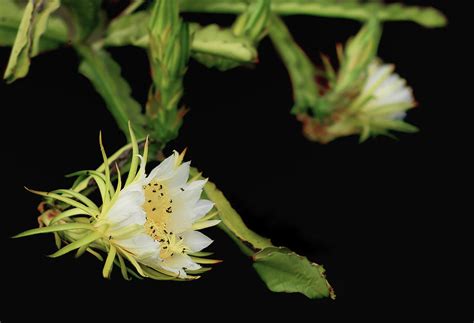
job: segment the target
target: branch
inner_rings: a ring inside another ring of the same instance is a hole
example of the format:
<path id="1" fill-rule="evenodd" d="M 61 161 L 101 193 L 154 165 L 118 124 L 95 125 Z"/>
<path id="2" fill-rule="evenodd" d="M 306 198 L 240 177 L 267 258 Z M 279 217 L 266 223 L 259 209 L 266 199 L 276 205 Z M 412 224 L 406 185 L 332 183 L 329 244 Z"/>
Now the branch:
<path id="1" fill-rule="evenodd" d="M 322 3 L 318 0 L 272 0 L 272 12 L 279 15 L 309 15 L 360 20 L 366 20 L 374 16 L 381 21 L 412 21 L 426 27 L 432 28 L 445 26 L 447 22 L 446 17 L 437 9 L 430 7 L 407 6 L 397 3 L 392 4 L 370 3 L 356 4 L 358 3 Z M 184 12 L 219 13 L 236 14 L 243 12 L 248 7 L 248 1 L 244 0 L 180 0 L 180 9 Z"/>

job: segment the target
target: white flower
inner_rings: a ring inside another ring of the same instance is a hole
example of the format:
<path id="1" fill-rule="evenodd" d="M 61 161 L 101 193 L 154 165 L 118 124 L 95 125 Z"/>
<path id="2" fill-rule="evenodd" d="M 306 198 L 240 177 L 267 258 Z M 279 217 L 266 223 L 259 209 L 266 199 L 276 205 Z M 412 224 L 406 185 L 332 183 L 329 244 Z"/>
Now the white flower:
<path id="1" fill-rule="evenodd" d="M 175 152 L 166 159 L 146 176 L 140 175 L 120 192 L 117 199 L 98 225 L 103 225 L 104 221 L 108 224 L 107 235 L 113 244 L 133 255 L 138 262 L 158 270 L 165 270 L 176 274 L 180 277 L 186 277 L 186 270 L 196 270 L 202 267 L 191 259 L 188 254 L 198 252 L 210 245 L 213 241 L 205 235 L 193 229 L 193 225 L 207 214 L 213 207 L 213 203 L 200 197 L 206 180 L 197 180 L 189 182 L 190 162 L 181 163 L 182 156 Z M 205 227 L 217 224 L 219 221 L 208 221 Z"/>
<path id="2" fill-rule="evenodd" d="M 394 73 L 395 67 L 393 64 L 383 64 L 376 58 L 368 67 L 368 74 L 365 83 L 359 96 L 355 101 L 355 105 L 358 105 L 360 112 L 376 117 L 397 120 L 402 120 L 406 115 L 405 111 L 412 107 L 416 106 L 412 89 L 407 84 L 406 80 L 400 77 L 398 74 Z"/>
<path id="3" fill-rule="evenodd" d="M 213 202 L 200 198 L 207 180 L 198 180 L 199 175 L 189 181 L 190 162 L 182 163 L 184 155 L 176 152 L 162 162 L 146 176 L 145 171 L 149 143 L 145 142 L 143 157 L 138 155 L 138 143 L 130 128 L 132 143 L 114 154 L 109 161 L 101 144 L 104 164 L 96 170 L 78 172 L 77 175 L 84 177 L 73 185 L 72 189 L 62 189 L 50 192 L 32 192 L 60 202 L 67 206 L 53 212 L 44 212 L 40 219 L 44 227 L 28 230 L 15 237 L 54 232 L 58 250 L 50 257 L 58 257 L 77 249 L 77 257 L 87 251 L 102 260 L 99 250 L 107 253 L 102 273 L 104 277 L 109 277 L 114 264 L 120 267 L 123 277 L 128 279 L 128 272 L 136 273 L 126 265 L 125 260 L 129 262 L 140 276 L 161 280 L 176 279 L 194 279 L 200 277 L 187 274 L 198 274 L 209 269 L 200 267 L 199 263 L 213 264 L 221 261 L 210 259 L 203 259 L 206 253 L 199 252 L 211 244 L 212 240 L 197 230 L 214 226 L 221 221 L 214 219 L 217 213 L 208 214 L 213 207 Z M 111 173 L 108 166 L 131 147 L 133 151 L 128 173 L 124 186 L 117 166 L 118 178 L 116 187 L 112 186 Z M 91 184 L 94 180 L 103 202 L 100 207 L 81 192 Z M 60 248 L 63 242 L 67 245 Z"/>

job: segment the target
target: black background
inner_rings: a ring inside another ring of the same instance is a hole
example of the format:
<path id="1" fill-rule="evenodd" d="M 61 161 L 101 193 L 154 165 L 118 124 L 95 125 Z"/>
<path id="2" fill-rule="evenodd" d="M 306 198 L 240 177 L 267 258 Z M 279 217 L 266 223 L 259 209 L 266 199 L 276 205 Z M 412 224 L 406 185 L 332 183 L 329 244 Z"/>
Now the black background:
<path id="1" fill-rule="evenodd" d="M 194 283 L 123 281 L 117 270 L 110 281 L 101 278 L 101 263 L 87 255 L 75 260 L 71 254 L 57 259 L 46 258 L 55 248 L 52 236 L 41 236 L 12 240 L 10 236 L 36 225 L 36 206 L 41 199 L 23 190 L 23 186 L 44 190 L 67 187 L 72 183 L 62 175 L 81 169 L 91 169 L 100 163 L 98 133 L 102 129 L 107 150 L 113 152 L 125 143 L 125 139 L 88 80 L 77 73 L 78 61 L 73 49 L 65 48 L 34 58 L 28 77 L 9 85 L 0 83 L 3 150 L 1 233 L 1 289 L 0 322 L 20 322 L 33 313 L 37 318 L 73 319 L 83 315 L 91 320 L 101 317 L 120 318 L 126 311 L 146 321 L 208 319 L 229 319 L 302 320 L 336 322 L 362 318 L 380 320 L 391 318 L 424 320 L 429 314 L 453 316 L 457 311 L 447 311 L 447 303 L 455 297 L 454 278 L 447 273 L 454 255 L 445 240 L 454 229 L 446 219 L 452 215 L 453 208 L 446 209 L 448 167 L 446 155 L 454 150 L 447 128 L 452 121 L 445 112 L 455 105 L 451 91 L 454 76 L 452 55 L 458 45 L 453 38 L 454 13 L 446 1 L 405 1 L 423 5 L 430 4 L 442 9 L 452 21 L 447 28 L 429 30 L 412 23 L 386 23 L 379 54 L 385 61 L 396 63 L 398 71 L 414 89 L 420 107 L 408 113 L 408 121 L 422 128 L 420 133 L 410 135 L 398 134 L 398 140 L 380 137 L 359 145 L 356 138 L 344 138 L 325 146 L 310 142 L 302 136 L 300 124 L 289 113 L 292 104 L 290 83 L 285 70 L 267 38 L 260 46 L 260 62 L 254 69 L 242 68 L 222 73 L 192 62 L 185 80 L 185 103 L 190 109 L 178 140 L 171 143 L 168 150 L 188 148 L 187 158 L 221 188 L 252 230 L 272 238 L 275 245 L 284 245 L 325 266 L 329 280 L 337 292 L 337 300 L 310 300 L 301 295 L 279 294 L 268 291 L 251 267 L 251 263 L 221 231 L 212 228 L 206 232 L 216 242 L 209 248 L 225 261 Z M 333 55 L 335 42 L 343 42 L 360 28 L 357 22 L 309 17 L 291 17 L 286 19 L 296 39 L 316 62 L 321 51 Z M 134 48 L 118 48 L 110 50 L 132 87 L 134 96 L 144 104 L 150 80 L 145 52 Z M 203 22 L 231 23 L 231 16 L 187 16 Z M 0 71 L 6 67 L 9 49 L 0 48 Z"/>

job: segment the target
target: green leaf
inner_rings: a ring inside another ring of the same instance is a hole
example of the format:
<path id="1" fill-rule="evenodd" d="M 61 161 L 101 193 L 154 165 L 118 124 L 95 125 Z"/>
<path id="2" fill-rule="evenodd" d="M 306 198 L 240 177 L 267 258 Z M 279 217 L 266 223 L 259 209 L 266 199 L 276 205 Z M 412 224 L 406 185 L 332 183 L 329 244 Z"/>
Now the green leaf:
<path id="1" fill-rule="evenodd" d="M 17 5 L 14 0 L 2 0 L 2 7 L 0 13 L 0 46 L 13 46 L 23 15 L 23 8 Z M 54 17 L 49 17 L 49 20 L 45 30 L 39 41 L 39 51 L 41 52 L 54 49 L 67 42 L 68 39 L 67 28 L 65 24 L 61 19 Z"/>
<path id="2" fill-rule="evenodd" d="M 100 12 L 102 0 L 62 0 L 62 4 L 68 11 L 72 17 L 73 24 L 76 35 L 75 37 L 76 41 L 86 39 L 98 26 L 100 22 Z"/>
<path id="3" fill-rule="evenodd" d="M 214 24 L 203 27 L 194 24 L 194 34 L 192 45 L 193 57 L 201 63 L 209 67 L 215 67 L 221 70 L 227 70 L 243 64 L 251 64 L 258 62 L 258 54 L 256 49 L 250 40 L 245 37 L 234 35 L 231 29 L 226 28 L 222 28 Z"/>
<path id="4" fill-rule="evenodd" d="M 310 298 L 314 299 L 328 297 L 335 299 L 335 295 L 324 274 L 325 270 L 322 266 L 315 263 L 311 263 L 308 259 L 297 254 L 288 249 L 279 247 L 269 247 L 255 254 L 253 258 L 254 262 L 253 266 L 267 286 L 271 291 L 292 293 L 299 292 Z"/>
<path id="5" fill-rule="evenodd" d="M 109 46 L 120 46 L 131 45 L 146 48 L 149 42 L 148 23 L 150 16 L 149 12 L 145 11 L 139 11 L 139 12 L 129 15 L 122 16 L 113 20 L 107 29 L 104 41 L 104 45 Z"/>
<path id="6" fill-rule="evenodd" d="M 37 0 L 33 1 L 29 1 L 24 11 L 13 46 L 7 67 L 4 76 L 7 82 L 10 83 L 19 78 L 25 77 L 28 72 L 30 63 L 30 58 L 39 53 L 40 47 L 40 38 L 46 29 L 49 17 L 55 10 L 59 8 L 60 4 L 59 0 Z M 11 10 L 11 4 L 6 7 Z"/>
<path id="7" fill-rule="evenodd" d="M 261 278 L 267 285 L 270 290 L 277 292 L 298 292 L 303 294 L 310 298 L 317 298 L 328 297 L 335 298 L 334 292 L 324 276 L 324 270 L 322 266 L 310 262 L 304 257 L 300 256 L 286 248 L 273 246 L 269 240 L 260 236 L 248 228 L 244 223 L 239 215 L 231 206 L 221 191 L 220 192 L 212 182 L 208 181 L 204 188 L 205 195 L 212 201 L 219 212 L 219 216 L 222 221 L 219 227 L 222 229 L 233 239 L 246 255 L 251 256 L 254 261 L 254 267 Z M 200 173 L 192 167 L 191 172 L 193 176 Z"/>
<path id="8" fill-rule="evenodd" d="M 292 109 L 292 113 L 303 113 L 309 110 L 317 110 L 319 97 L 316 77 L 317 71 L 314 65 L 304 52 L 294 40 L 282 19 L 275 15 L 272 15 L 269 28 L 270 32 L 270 37 L 288 71 L 292 84 L 294 100 L 294 105 Z"/>
<path id="9" fill-rule="evenodd" d="M 204 27 L 192 22 L 190 26 L 192 36 L 191 47 L 191 51 L 194 58 L 205 65 L 211 67 L 215 67 L 222 70 L 226 70 L 244 64 L 251 64 L 256 62 L 258 56 L 257 51 L 248 38 L 241 36 L 235 36 L 230 29 L 223 29 L 216 25 L 210 25 Z M 139 47 L 147 48 L 149 44 L 148 25 L 150 14 L 146 11 L 141 11 L 133 14 L 124 16 L 114 19 L 107 30 L 105 38 L 102 43 L 106 46 L 122 46 L 131 45 Z"/>
<path id="10" fill-rule="evenodd" d="M 360 20 L 365 20 L 369 19 L 375 15 L 380 21 L 413 21 L 425 27 L 442 27 L 446 25 L 447 21 L 446 17 L 438 10 L 430 7 L 406 6 L 399 3 L 390 4 L 374 3 L 337 2 L 327 2 L 325 3 L 320 0 L 272 0 L 272 12 L 279 15 L 311 15 L 338 18 L 344 18 Z M 180 0 L 180 9 L 185 12 L 231 13 L 241 13 L 247 9 L 247 0 Z"/>
<path id="11" fill-rule="evenodd" d="M 109 110 L 111 112 L 120 128 L 125 134 L 129 135 L 128 121 L 133 124 L 136 135 L 140 138 L 146 137 L 145 124 L 145 119 L 142 114 L 140 104 L 131 97 L 131 89 L 126 81 L 121 75 L 120 67 L 106 51 L 101 49 L 96 50 L 82 46 L 77 48 L 82 58 L 82 62 L 78 70 L 91 81 L 97 91 L 102 97 L 106 103 Z"/>

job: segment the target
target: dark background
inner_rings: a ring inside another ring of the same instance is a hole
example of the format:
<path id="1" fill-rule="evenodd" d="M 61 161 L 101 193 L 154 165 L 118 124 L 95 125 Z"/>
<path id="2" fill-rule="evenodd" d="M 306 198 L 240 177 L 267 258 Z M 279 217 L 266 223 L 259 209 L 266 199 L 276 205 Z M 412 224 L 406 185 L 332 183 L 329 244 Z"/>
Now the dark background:
<path id="1" fill-rule="evenodd" d="M 71 319 L 84 316 L 94 321 L 98 316 L 121 317 L 125 311 L 147 321 L 211 319 L 305 320 L 327 322 L 361 319 L 381 321 L 389 318 L 425 320 L 431 314 L 450 320 L 460 309 L 447 311 L 447 304 L 459 296 L 454 290 L 456 277 L 450 276 L 449 269 L 455 256 L 447 243 L 449 233 L 456 229 L 448 219 L 453 215 L 454 205 L 447 206 L 447 179 L 453 167 L 453 144 L 447 127 L 454 121 L 446 115 L 446 109 L 455 107 L 452 91 L 454 73 L 452 55 L 458 45 L 453 38 L 454 10 L 444 1 L 405 1 L 424 5 L 431 4 L 443 10 L 452 21 L 447 28 L 429 30 L 412 23 L 386 23 L 379 54 L 385 61 L 396 63 L 398 71 L 414 89 L 420 107 L 408 113 L 407 120 L 422 129 L 420 133 L 409 135 L 397 134 L 399 140 L 380 137 L 359 145 L 356 138 L 340 139 L 328 145 L 309 142 L 302 136 L 300 124 L 289 113 L 292 104 L 290 83 L 285 69 L 267 38 L 260 46 L 260 63 L 253 69 L 241 68 L 223 73 L 207 69 L 193 61 L 185 80 L 185 103 L 190 109 L 178 140 L 169 145 L 169 150 L 188 148 L 187 158 L 221 189 L 253 230 L 325 266 L 328 278 L 337 292 L 337 300 L 310 300 L 301 295 L 279 294 L 268 291 L 252 268 L 251 263 L 219 229 L 210 229 L 206 233 L 216 241 L 210 248 L 225 261 L 194 283 L 139 281 L 125 282 L 116 270 L 111 281 L 101 278 L 101 263 L 87 255 L 75 260 L 72 254 L 56 259 L 46 258 L 55 248 L 52 236 L 37 236 L 12 241 L 9 236 L 36 226 L 38 197 L 24 191 L 23 186 L 44 190 L 67 187 L 72 183 L 62 175 L 78 170 L 95 168 L 100 162 L 97 133 L 102 129 L 107 150 L 111 153 L 124 144 L 125 140 L 101 99 L 87 79 L 77 73 L 78 61 L 73 49 L 65 48 L 34 58 L 28 77 L 9 85 L 0 82 L 3 146 L 1 250 L 1 288 L 0 319 L 2 323 L 25 321 L 25 317 Z M 343 42 L 360 28 L 357 22 L 309 17 L 291 17 L 286 19 L 296 39 L 316 62 L 321 51 L 333 55 L 335 42 Z M 150 80 L 145 52 L 134 48 L 118 48 L 111 51 L 132 87 L 134 96 L 144 104 Z M 190 17 L 202 21 L 229 24 L 230 16 Z M 4 73 L 10 49 L 0 48 L 0 70 Z"/>

